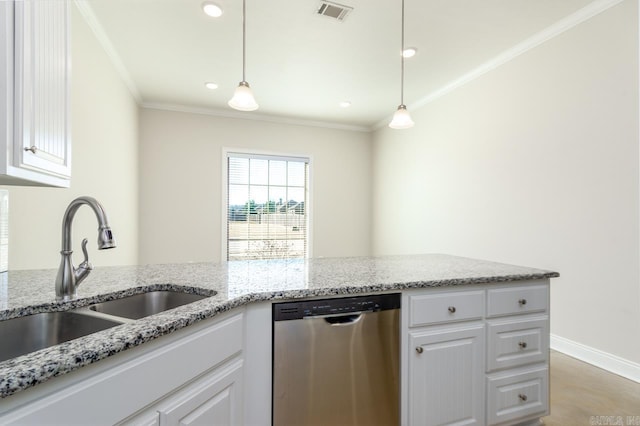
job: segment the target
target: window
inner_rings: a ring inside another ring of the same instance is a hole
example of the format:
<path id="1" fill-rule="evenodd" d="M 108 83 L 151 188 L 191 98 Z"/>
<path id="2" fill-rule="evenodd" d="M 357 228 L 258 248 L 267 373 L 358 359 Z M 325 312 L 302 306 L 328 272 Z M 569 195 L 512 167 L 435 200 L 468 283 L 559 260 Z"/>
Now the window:
<path id="1" fill-rule="evenodd" d="M 227 260 L 279 259 L 286 258 L 307 258 L 308 228 L 308 200 L 309 158 L 256 155 L 228 152 L 227 160 Z"/>

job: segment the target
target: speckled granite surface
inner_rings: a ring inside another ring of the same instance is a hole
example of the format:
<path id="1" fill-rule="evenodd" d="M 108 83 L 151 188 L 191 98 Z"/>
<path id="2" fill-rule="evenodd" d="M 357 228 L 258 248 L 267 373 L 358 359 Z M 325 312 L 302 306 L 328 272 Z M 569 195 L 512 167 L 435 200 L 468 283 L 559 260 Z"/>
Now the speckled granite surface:
<path id="1" fill-rule="evenodd" d="M 60 304 L 55 301 L 54 284 L 56 270 L 12 271 L 0 275 L 0 320 L 41 312 L 67 310 L 152 289 L 167 289 L 177 286 L 184 291 L 213 296 L 194 303 L 9 360 L 0 363 L 0 399 L 17 392 L 194 323 L 222 312 L 256 301 L 289 299 L 317 296 L 354 294 L 425 287 L 448 286 L 515 281 L 556 277 L 560 275 L 555 272 L 446 255 L 429 255 L 268 261 L 230 262 L 226 264 L 200 263 L 96 268 L 78 289 L 78 299 L 70 303 Z"/>

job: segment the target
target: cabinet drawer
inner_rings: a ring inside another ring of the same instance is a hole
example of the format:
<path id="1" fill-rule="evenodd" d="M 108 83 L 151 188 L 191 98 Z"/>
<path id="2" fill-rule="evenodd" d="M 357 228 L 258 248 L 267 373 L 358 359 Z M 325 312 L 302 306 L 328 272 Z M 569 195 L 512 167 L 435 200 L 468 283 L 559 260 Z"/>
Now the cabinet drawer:
<path id="1" fill-rule="evenodd" d="M 445 322 L 476 319 L 482 318 L 484 313 L 484 291 L 472 291 L 452 292 L 410 296 L 409 304 L 410 308 L 410 327 Z"/>
<path id="2" fill-rule="evenodd" d="M 548 411 L 548 370 L 545 366 L 540 368 L 512 374 L 503 374 L 499 376 L 489 376 L 487 385 L 488 399 L 487 415 L 489 424 L 498 424 L 533 415 L 544 416 Z"/>
<path id="3" fill-rule="evenodd" d="M 546 311 L 548 306 L 548 285 L 536 285 L 534 286 L 528 286 L 492 289 L 488 291 L 487 316 L 490 317 Z"/>
<path id="4" fill-rule="evenodd" d="M 487 370 L 490 371 L 524 365 L 537 362 L 545 362 L 548 356 L 549 344 L 549 325 L 548 316 L 521 320 L 494 320 L 488 321 L 488 345 Z"/>

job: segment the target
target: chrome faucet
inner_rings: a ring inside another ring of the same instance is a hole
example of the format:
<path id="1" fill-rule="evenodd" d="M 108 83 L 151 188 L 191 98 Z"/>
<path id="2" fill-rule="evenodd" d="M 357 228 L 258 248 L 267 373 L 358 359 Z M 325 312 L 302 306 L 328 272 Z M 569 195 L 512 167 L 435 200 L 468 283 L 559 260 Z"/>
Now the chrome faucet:
<path id="1" fill-rule="evenodd" d="M 88 259 L 87 244 L 87 238 L 83 239 L 82 244 L 82 248 L 84 256 L 84 261 L 76 268 L 72 264 L 71 233 L 71 225 L 76 212 L 81 205 L 86 204 L 92 208 L 97 218 L 99 224 L 98 233 L 98 249 L 101 250 L 117 247 L 110 228 L 105 210 L 99 202 L 91 197 L 85 196 L 77 198 L 71 202 L 64 213 L 62 227 L 62 238 L 61 261 L 55 284 L 56 295 L 56 299 L 60 301 L 67 301 L 76 297 L 77 293 L 77 288 L 80 284 L 89 274 L 93 268 Z"/>

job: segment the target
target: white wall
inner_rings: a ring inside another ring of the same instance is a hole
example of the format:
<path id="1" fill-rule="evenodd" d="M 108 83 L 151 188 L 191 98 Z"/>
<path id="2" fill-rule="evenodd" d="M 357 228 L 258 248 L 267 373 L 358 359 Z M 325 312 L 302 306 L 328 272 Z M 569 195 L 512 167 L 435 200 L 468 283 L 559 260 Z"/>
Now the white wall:
<path id="1" fill-rule="evenodd" d="M 9 237 L 9 270 L 26 269 L 57 268 L 60 260 L 61 230 L 62 217 L 69 202 L 78 196 L 89 195 L 98 199 L 106 209 L 118 247 L 112 250 L 96 251 L 97 223 L 92 210 L 84 206 L 78 211 L 74 225 L 73 240 L 75 264 L 81 261 L 80 241 L 85 237 L 89 239 L 90 258 L 94 266 L 137 263 L 138 246 L 137 241 L 138 194 L 137 185 L 137 106 L 96 39 L 74 6 L 72 6 L 72 88 L 71 101 L 73 154 L 72 161 L 72 186 L 68 189 L 5 186 L 9 191 L 10 232 Z"/>
<path id="2" fill-rule="evenodd" d="M 562 274 L 551 285 L 551 333 L 639 364 L 640 358 L 639 203 L 638 13 L 636 1 L 625 1 L 537 47 L 412 113 L 416 126 L 407 131 L 377 130 L 374 135 L 373 254 L 442 252 L 557 270 Z"/>
<path id="3" fill-rule="evenodd" d="M 227 147 L 308 156 L 312 157 L 312 256 L 347 256 L 368 255 L 370 251 L 370 208 L 371 149 L 369 133 L 264 122 L 144 108 L 140 113 L 140 263 L 167 263 L 191 261 L 221 261 L 222 182 L 222 148 Z"/>

